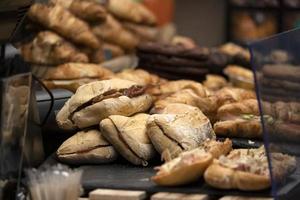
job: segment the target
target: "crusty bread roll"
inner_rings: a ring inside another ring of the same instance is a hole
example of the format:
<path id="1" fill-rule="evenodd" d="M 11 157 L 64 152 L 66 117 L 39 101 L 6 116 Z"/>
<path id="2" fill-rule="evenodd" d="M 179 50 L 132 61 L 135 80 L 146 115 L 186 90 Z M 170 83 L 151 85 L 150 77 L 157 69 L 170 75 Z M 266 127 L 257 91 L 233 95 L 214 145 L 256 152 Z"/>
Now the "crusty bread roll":
<path id="1" fill-rule="evenodd" d="M 114 149 L 113 146 L 108 143 L 103 137 L 101 132 L 95 129 L 85 131 L 81 131 L 77 133 L 73 136 L 66 140 L 58 149 L 56 153 L 59 160 L 62 162 L 69 164 L 93 164 L 106 163 L 114 161 L 117 157 L 117 153 Z"/>
<path id="2" fill-rule="evenodd" d="M 150 139 L 155 148 L 162 156 L 163 160 L 169 160 L 178 156 L 181 152 L 193 149 L 197 147 L 207 139 L 211 139 L 215 138 L 215 134 L 213 130 L 209 120 L 198 108 L 183 104 L 169 104 L 164 110 L 161 114 L 155 114 L 149 117 L 147 124 L 147 132 Z"/>
<path id="3" fill-rule="evenodd" d="M 135 82 L 119 79 L 109 79 L 111 80 L 97 81 L 81 86 L 57 115 L 56 119 L 59 126 L 62 128 L 68 129 L 72 127 L 76 127 L 83 128 L 98 125 L 101 120 L 111 115 L 117 115 L 130 116 L 136 113 L 148 110 L 152 103 L 152 99 L 150 95 L 144 94 L 145 90 L 143 86 L 138 86 Z"/>
<path id="4" fill-rule="evenodd" d="M 149 116 L 150 115 L 141 113 L 135 115 L 131 117 L 126 117 L 118 115 L 112 115 L 105 119 L 100 122 L 100 127 L 104 137 L 108 140 L 123 157 L 132 163 L 136 165 L 141 165 L 145 166 L 149 163 L 147 161 L 151 159 L 155 155 L 155 151 L 147 135 L 146 130 L 146 123 Z"/>
<path id="5" fill-rule="evenodd" d="M 221 89 L 227 85 L 228 85 L 228 83 L 224 77 L 222 76 L 210 74 L 208 74 L 207 76 L 206 74 L 206 79 L 203 83 L 204 86 L 210 90 L 215 91 L 219 90 L 220 89 Z"/>

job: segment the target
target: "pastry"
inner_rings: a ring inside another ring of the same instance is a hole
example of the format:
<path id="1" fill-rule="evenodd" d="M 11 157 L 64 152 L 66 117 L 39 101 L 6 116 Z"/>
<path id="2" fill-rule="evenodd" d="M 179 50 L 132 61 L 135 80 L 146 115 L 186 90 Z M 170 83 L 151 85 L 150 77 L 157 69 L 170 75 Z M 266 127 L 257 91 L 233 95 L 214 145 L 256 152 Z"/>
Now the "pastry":
<path id="1" fill-rule="evenodd" d="M 156 23 L 156 18 L 154 14 L 146 8 L 143 4 L 139 3 L 129 0 L 110 0 L 108 4 L 108 11 L 112 13 L 119 18 L 135 23 L 142 24 L 147 24 L 151 25 Z"/>
<path id="2" fill-rule="evenodd" d="M 133 81 L 139 84 L 144 85 L 156 85 L 167 81 L 153 74 L 151 74 L 144 70 L 140 69 L 133 70 L 129 69 L 130 70 L 123 70 L 123 71 L 116 74 L 116 77 L 127 80 Z"/>
<path id="3" fill-rule="evenodd" d="M 289 81 L 288 79 L 284 80 L 277 79 L 264 77 L 260 80 L 259 80 L 263 87 L 268 88 L 276 88 L 274 89 L 283 88 L 285 90 L 291 91 L 295 91 L 296 92 L 300 90 L 300 86 L 299 82 L 297 82 Z"/>
<path id="4" fill-rule="evenodd" d="M 299 141 L 300 131 L 300 126 L 298 123 L 286 122 L 279 120 L 277 121 L 272 118 L 269 117 L 268 119 L 270 120 L 266 121 L 265 119 L 264 123 L 266 131 L 274 138 L 283 142 L 283 141 L 288 142 L 292 142 L 294 143 Z"/>
<path id="5" fill-rule="evenodd" d="M 70 80 L 74 79 L 85 78 L 91 78 L 106 79 L 112 76 L 113 76 L 113 72 L 99 65 L 87 63 L 88 64 L 82 63 L 66 63 L 49 69 L 43 78 L 47 80 L 49 79 L 52 80 L 66 80 L 70 79 Z"/>
<path id="6" fill-rule="evenodd" d="M 263 66 L 262 71 L 264 76 L 274 79 L 278 79 L 292 81 L 299 82 L 300 72 L 300 68 L 296 66 L 285 64 L 279 64 L 277 65 L 267 65 Z"/>
<path id="7" fill-rule="evenodd" d="M 245 49 L 240 46 L 237 45 L 233 43 L 227 43 L 223 45 L 219 48 L 222 52 L 223 52 L 231 56 L 240 56 L 249 62 L 250 62 L 250 56 L 251 58 L 250 51 L 247 49 Z"/>
<path id="8" fill-rule="evenodd" d="M 252 71 L 243 67 L 235 65 L 228 65 L 224 70 L 224 74 L 228 75 L 231 78 L 240 79 L 245 80 L 250 82 L 254 82 L 254 78 L 253 73 Z"/>
<path id="9" fill-rule="evenodd" d="M 49 5 L 38 3 L 34 3 L 30 8 L 28 14 L 29 18 L 36 23 L 40 24 L 46 28 L 56 32 L 66 38 L 80 45 L 86 46 L 91 48 L 96 49 L 100 47 L 100 42 L 90 29 L 87 23 L 76 17 L 72 14 L 66 9 L 59 5 Z"/>
<path id="10" fill-rule="evenodd" d="M 215 95 L 218 100 L 218 105 L 221 106 L 230 103 L 237 102 L 248 99 L 256 99 L 256 97 L 255 92 L 252 91 L 239 88 L 229 88 L 226 87 L 216 92 Z"/>
<path id="11" fill-rule="evenodd" d="M 183 89 L 168 96 L 164 98 L 158 99 L 160 100 L 155 101 L 154 106 L 151 110 L 150 113 L 157 113 L 155 114 L 161 113 L 165 107 L 172 103 L 179 103 L 186 104 L 191 106 L 198 107 L 205 115 L 209 117 L 210 115 L 214 113 L 217 108 L 212 98 L 209 97 L 205 94 L 198 93 L 198 95 L 193 89 L 187 88 L 189 89 Z M 205 95 L 206 96 L 199 96 L 201 95 Z"/>
<path id="12" fill-rule="evenodd" d="M 224 121 L 219 121 L 214 124 L 214 130 L 216 134 L 216 135 L 220 136 L 229 137 L 252 138 L 261 138 L 262 136 L 262 130 L 260 118 L 259 116 L 249 115 L 241 115 L 243 116 L 233 118 L 233 119 L 228 120 Z"/>
<path id="13" fill-rule="evenodd" d="M 138 38 L 135 37 L 132 33 L 128 31 L 121 25 L 119 21 L 117 21 L 113 16 L 109 15 L 108 15 L 105 22 L 102 24 L 100 24 L 93 26 L 92 30 L 95 35 L 100 39 L 113 44 L 120 46 L 125 49 L 130 50 L 134 49 L 137 45 L 139 42 Z"/>
<path id="14" fill-rule="evenodd" d="M 167 81 L 153 74 L 151 74 L 144 70 L 140 69 L 133 70 L 129 69 L 127 70 L 125 70 L 117 74 L 116 73 L 116 77 L 127 80 L 130 80 L 138 83 L 142 85 L 156 85 Z"/>
<path id="15" fill-rule="evenodd" d="M 177 81 L 170 81 L 162 84 L 155 87 L 149 88 L 147 91 L 147 93 L 151 94 L 152 96 L 157 97 L 167 96 L 171 94 L 179 91 L 183 89 L 191 89 L 199 96 L 206 96 L 207 94 L 207 92 L 205 88 L 199 83 L 194 81 L 188 80 L 179 80 Z"/>
<path id="16" fill-rule="evenodd" d="M 123 157 L 133 164 L 147 166 L 150 159 L 154 157 L 155 151 L 147 135 L 146 130 L 146 123 L 149 116 L 150 115 L 141 113 L 142 114 L 137 114 L 131 117 L 126 117 L 118 115 L 112 115 L 105 119 L 101 121 L 100 126 L 101 131 L 103 132 L 103 136 L 108 140 Z"/>
<path id="17" fill-rule="evenodd" d="M 48 68 L 46 73 L 43 78 L 43 83 L 50 89 L 63 88 L 71 91 L 76 93 L 77 88 L 85 84 L 95 81 L 108 79 L 113 76 L 113 73 L 109 70 L 98 65 L 93 64 L 75 63 L 68 63 L 54 67 Z"/>
<path id="18" fill-rule="evenodd" d="M 285 102 L 279 101 L 272 103 L 264 101 L 262 103 L 262 110 L 265 115 L 269 115 L 273 117 L 275 120 L 282 121 L 290 122 L 295 123 L 299 123 L 300 121 L 300 113 L 299 115 L 300 109 L 300 103 L 293 101 L 295 102 Z"/>
<path id="19" fill-rule="evenodd" d="M 231 142 L 228 138 L 223 142 L 219 142 L 212 140 L 205 141 L 201 146 L 195 149 L 185 152 L 181 153 L 178 157 L 166 163 L 161 166 L 156 168 L 158 171 L 156 175 L 151 178 L 156 184 L 164 186 L 174 186 L 187 184 L 197 180 L 202 176 L 206 168 L 210 165 L 213 160 L 213 158 L 217 158 L 222 155 L 226 155 L 231 150 L 232 146 Z"/>
<path id="20" fill-rule="evenodd" d="M 200 145 L 207 139 L 211 139 L 215 138 L 215 134 L 213 130 L 209 120 L 198 108 L 183 104 L 170 104 L 159 114 L 155 114 L 150 116 L 147 123 L 147 133 L 153 145 L 157 151 L 161 154 L 162 158 L 167 161 L 176 157 L 182 152 L 196 148 Z"/>
<path id="21" fill-rule="evenodd" d="M 83 0 L 51 0 L 51 3 L 58 4 L 63 7 L 70 10 L 71 13 L 80 18 L 89 22 L 95 22 L 99 23 L 100 22 L 105 21 L 107 13 L 106 9 L 101 4 L 96 2 L 97 1 Z"/>
<path id="22" fill-rule="evenodd" d="M 226 86 L 227 86 L 228 83 L 227 82 L 225 78 L 221 76 L 217 75 L 210 74 L 206 75 L 206 79 L 203 83 L 203 84 L 206 88 L 210 90 L 215 91 L 219 90 Z"/>
<path id="23" fill-rule="evenodd" d="M 114 149 L 112 145 L 111 145 L 103 138 L 102 133 L 95 129 L 91 129 L 93 130 L 81 131 L 79 132 L 65 141 L 57 150 L 56 154 L 59 160 L 64 163 L 71 164 L 93 164 L 108 163 L 114 161 L 117 157 L 117 153 Z"/>
<path id="24" fill-rule="evenodd" d="M 252 71 L 243 67 L 236 65 L 229 65 L 223 70 L 224 74 L 228 76 L 231 84 L 236 87 L 252 90 L 254 89 L 254 76 Z"/>
<path id="25" fill-rule="evenodd" d="M 93 126 L 99 124 L 100 121 L 111 115 L 117 115 L 130 116 L 134 114 L 148 110 L 152 103 L 151 95 L 145 94 L 145 88 L 139 85 L 134 82 L 120 79 L 109 79 L 111 80 L 98 81 L 86 84 L 78 88 L 76 92 L 64 106 L 60 112 L 58 112 L 56 120 L 58 124 L 61 128 L 68 129 L 71 127 L 76 127 L 83 128 Z"/>
<path id="26" fill-rule="evenodd" d="M 136 35 L 136 36 L 140 38 L 141 41 L 157 41 L 159 36 L 159 29 L 156 27 L 142 25 L 128 22 L 124 22 L 122 23 L 124 27 L 125 28 Z"/>
<path id="27" fill-rule="evenodd" d="M 42 31 L 37 34 L 32 41 L 22 45 L 20 48 L 21 54 L 25 61 L 32 63 L 38 64 L 49 65 L 56 65 L 61 64 L 67 62 L 78 62 L 85 63 L 90 62 L 86 54 L 80 52 L 77 48 L 67 41 L 55 33 L 50 31 Z"/>
<path id="28" fill-rule="evenodd" d="M 257 149 L 236 149 L 230 152 L 229 156 L 221 156 L 218 160 L 214 160 L 213 164 L 208 167 L 204 174 L 205 181 L 210 185 L 217 188 L 224 189 L 238 189 L 248 191 L 253 191 L 265 189 L 269 188 L 271 184 L 268 163 L 266 154 L 263 146 Z M 276 180 L 277 179 L 291 172 L 295 169 L 296 163 L 295 158 L 290 156 L 279 153 L 271 153 L 271 158 L 274 164 L 273 167 L 272 172 Z"/>
<path id="29" fill-rule="evenodd" d="M 254 115 L 258 116 L 260 114 L 259 112 L 258 101 L 255 99 L 247 99 L 242 101 L 228 104 L 226 104 L 220 107 L 217 112 L 217 116 L 218 120 L 222 120 L 221 121 L 233 119 L 238 116 L 240 116 L 246 114 Z"/>

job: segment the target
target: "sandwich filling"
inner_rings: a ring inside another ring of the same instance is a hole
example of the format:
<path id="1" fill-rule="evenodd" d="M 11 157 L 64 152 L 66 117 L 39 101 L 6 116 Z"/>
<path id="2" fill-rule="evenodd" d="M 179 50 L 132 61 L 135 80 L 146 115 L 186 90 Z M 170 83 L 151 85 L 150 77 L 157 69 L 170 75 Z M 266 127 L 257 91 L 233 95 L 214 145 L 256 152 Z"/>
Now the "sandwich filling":
<path id="1" fill-rule="evenodd" d="M 259 175 L 268 176 L 269 176 L 269 170 L 267 158 L 264 148 L 265 147 L 261 147 L 258 149 L 245 149 L 233 150 L 227 157 L 223 156 L 222 155 L 219 159 L 220 164 L 224 167 L 230 168 L 235 170 L 247 172 Z"/>
<path id="2" fill-rule="evenodd" d="M 266 153 L 263 146 L 257 149 L 244 149 L 234 150 L 226 157 L 222 155 L 219 159 L 220 166 L 221 165 L 235 170 L 242 171 L 265 176 L 269 176 L 269 167 Z M 284 178 L 284 176 L 294 171 L 296 167 L 296 162 L 295 157 L 287 155 L 280 153 L 275 152 L 271 153 L 272 171 L 273 177 L 277 180 Z"/>

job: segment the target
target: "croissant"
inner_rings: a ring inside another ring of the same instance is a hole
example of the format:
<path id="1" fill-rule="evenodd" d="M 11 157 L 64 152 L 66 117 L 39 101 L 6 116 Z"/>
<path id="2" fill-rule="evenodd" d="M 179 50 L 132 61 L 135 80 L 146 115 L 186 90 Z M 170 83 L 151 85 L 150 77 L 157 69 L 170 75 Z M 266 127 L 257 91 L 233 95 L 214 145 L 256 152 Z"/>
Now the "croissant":
<path id="1" fill-rule="evenodd" d="M 300 103 L 296 102 L 283 102 L 279 101 L 274 103 L 266 102 L 262 102 L 262 109 L 264 114 L 272 116 L 274 119 L 291 122 L 299 123 L 300 121 L 300 113 L 299 115 L 300 109 Z"/>
<path id="2" fill-rule="evenodd" d="M 156 27 L 154 27 L 142 25 L 126 22 L 124 22 L 123 25 L 125 28 L 133 33 L 143 41 L 154 41 L 158 40 L 159 34 L 159 29 Z"/>
<path id="3" fill-rule="evenodd" d="M 262 129 L 261 124 L 260 117 L 251 115 L 244 115 L 242 116 L 231 120 L 216 122 L 214 125 L 214 130 L 217 136 L 231 137 L 252 138 L 261 138 L 262 136 Z"/>
<path id="4" fill-rule="evenodd" d="M 112 13 L 119 18 L 130 21 L 135 23 L 144 24 L 154 24 L 156 23 L 156 19 L 155 15 L 151 12 L 143 5 L 139 3 L 137 3 L 131 0 L 110 0 L 108 4 L 108 10 Z"/>
<path id="5" fill-rule="evenodd" d="M 202 97 L 207 96 L 208 92 L 200 83 L 194 81 L 188 80 L 180 80 L 176 81 L 170 81 L 157 86 L 157 87 L 148 88 L 147 93 L 151 94 L 151 95 L 159 98 L 164 96 L 168 96 L 173 93 L 177 92 L 183 89 L 192 89 L 196 95 L 200 96 Z"/>
<path id="6" fill-rule="evenodd" d="M 28 13 L 29 18 L 34 21 L 51 30 L 52 30 L 78 44 L 82 45 L 96 49 L 100 47 L 100 43 L 96 36 L 92 32 L 89 27 L 87 23 L 83 21 L 76 17 L 72 14 L 66 9 L 59 5 L 48 5 L 37 3 L 32 5 Z"/>
<path id="7" fill-rule="evenodd" d="M 69 9 L 71 13 L 80 18 L 87 21 L 92 22 L 100 22 L 105 20 L 106 18 L 107 12 L 106 10 L 101 4 L 94 1 L 84 0 L 51 0 L 52 3 L 61 5 L 62 6 L 67 9 Z"/>
<path id="8" fill-rule="evenodd" d="M 194 90 L 190 89 L 184 89 L 165 97 L 167 98 L 160 99 L 155 102 L 154 106 L 151 110 L 151 113 L 160 113 L 168 104 L 173 103 L 179 103 L 186 104 L 192 106 L 197 107 L 207 116 L 214 112 L 217 108 L 215 103 L 213 103 L 213 99 L 206 96 L 201 96 L 197 95 Z"/>
<path id="9" fill-rule="evenodd" d="M 136 69 L 138 70 L 125 70 L 117 74 L 116 75 L 117 78 L 133 81 L 139 84 L 144 85 L 156 85 L 160 83 L 165 81 L 165 80 L 153 74 L 151 74 L 146 71 L 141 69 Z"/>
<path id="10" fill-rule="evenodd" d="M 107 42 L 118 45 L 124 48 L 129 50 L 134 49 L 137 45 L 139 41 L 138 40 L 132 33 L 123 28 L 121 24 L 112 16 L 108 15 L 105 23 L 97 25 L 92 28 L 93 32 L 98 38 L 102 39 Z"/>
<path id="11" fill-rule="evenodd" d="M 39 33 L 38 33 L 36 37 L 30 42 L 21 46 L 20 49 L 22 55 L 25 61 L 32 63 L 38 64 L 49 65 L 56 65 L 61 64 L 67 62 L 79 62 L 83 63 L 90 62 L 86 54 L 80 52 L 77 48 L 67 41 L 58 35 L 53 32 L 49 31 L 44 31 Z"/>
<path id="12" fill-rule="evenodd" d="M 204 86 L 210 90 L 215 91 L 216 91 L 223 88 L 224 87 L 228 84 L 225 78 L 221 76 L 208 74 L 207 76 L 206 74 L 206 79 L 203 83 Z"/>
<path id="13" fill-rule="evenodd" d="M 256 96 L 254 92 L 252 91 L 239 88 L 223 88 L 215 93 L 216 96 L 218 100 L 218 105 L 221 106 L 225 104 L 242 101 L 242 100 L 249 99 L 256 99 Z"/>
<path id="14" fill-rule="evenodd" d="M 259 115 L 259 112 L 258 103 L 256 99 L 249 99 L 234 103 L 224 105 L 219 108 L 217 114 L 218 119 L 221 120 L 227 120 L 233 117 L 245 114 Z"/>

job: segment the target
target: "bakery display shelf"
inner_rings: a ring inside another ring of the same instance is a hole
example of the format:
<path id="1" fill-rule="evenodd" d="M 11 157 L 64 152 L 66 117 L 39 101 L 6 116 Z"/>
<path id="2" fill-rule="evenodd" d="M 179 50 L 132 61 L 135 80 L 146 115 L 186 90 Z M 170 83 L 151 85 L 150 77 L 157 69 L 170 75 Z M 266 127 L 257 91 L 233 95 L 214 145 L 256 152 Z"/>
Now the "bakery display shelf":
<path id="1" fill-rule="evenodd" d="M 153 163 L 146 167 L 140 167 L 129 164 L 124 160 L 120 159 L 115 164 L 91 165 L 81 166 L 78 168 L 83 170 L 82 185 L 86 194 L 91 191 L 98 188 L 111 189 L 134 190 L 141 190 L 151 194 L 159 192 L 163 192 L 197 194 L 205 194 L 215 196 L 234 195 L 232 196 L 271 197 L 271 190 L 254 191 L 224 190 L 215 189 L 206 184 L 203 179 L 201 179 L 191 184 L 183 186 L 169 187 L 163 187 L 155 185 L 149 178 L 155 174 L 153 167 L 159 165 L 159 163 Z M 298 166 L 296 171 L 292 175 L 288 177 L 286 181 L 281 183 L 287 183 L 278 192 L 278 199 L 293 199 L 299 194 L 300 184 L 300 167 Z M 48 165 L 53 165 L 58 163 L 54 157 L 55 156 L 50 156 L 41 167 Z"/>
<path id="2" fill-rule="evenodd" d="M 119 159 L 118 162 L 111 164 L 95 165 L 91 165 L 81 166 L 78 168 L 83 170 L 82 182 L 82 186 L 86 193 L 98 188 L 130 190 L 140 190 L 148 192 L 146 193 L 169 192 L 183 193 L 196 194 L 204 194 L 216 196 L 232 195 L 237 196 L 265 197 L 269 197 L 271 194 L 270 190 L 266 190 L 254 192 L 247 192 L 236 190 L 221 190 L 215 189 L 209 186 L 201 179 L 194 183 L 187 185 L 183 186 L 169 187 L 163 187 L 155 185 L 150 179 L 155 173 L 154 167 L 159 165 L 161 163 L 153 163 L 146 167 L 142 167 L 136 166 L 129 164 L 125 160 Z M 48 165 L 54 165 L 58 163 L 53 156 L 50 156 L 41 167 Z"/>

